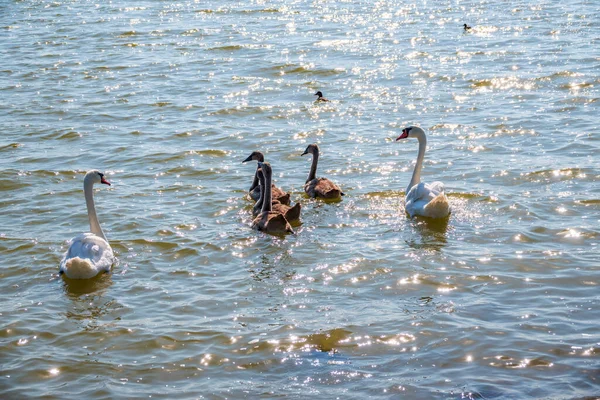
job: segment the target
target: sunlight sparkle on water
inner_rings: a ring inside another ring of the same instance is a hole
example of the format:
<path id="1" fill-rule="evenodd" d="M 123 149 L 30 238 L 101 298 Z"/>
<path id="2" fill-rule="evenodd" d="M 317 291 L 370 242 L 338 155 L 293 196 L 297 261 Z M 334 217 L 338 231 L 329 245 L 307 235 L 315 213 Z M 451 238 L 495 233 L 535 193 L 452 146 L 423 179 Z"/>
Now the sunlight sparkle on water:
<path id="1" fill-rule="evenodd" d="M 529 359 L 525 359 L 523 360 L 519 363 L 518 368 L 524 368 L 528 366 L 530 362 L 530 360 Z"/>
<path id="2" fill-rule="evenodd" d="M 419 274 L 416 274 L 411 277 L 403 278 L 401 278 L 398 282 L 398 284 L 403 285 L 411 283 L 414 284 L 419 284 L 420 282 L 419 278 Z"/>
<path id="3" fill-rule="evenodd" d="M 444 286 L 442 287 L 438 287 L 437 290 L 439 292 L 446 293 L 450 292 L 457 289 L 455 288 L 457 287 Z"/>
<path id="4" fill-rule="evenodd" d="M 567 238 L 577 238 L 581 237 L 581 233 L 574 229 L 570 228 L 560 233 L 559 234 Z"/>

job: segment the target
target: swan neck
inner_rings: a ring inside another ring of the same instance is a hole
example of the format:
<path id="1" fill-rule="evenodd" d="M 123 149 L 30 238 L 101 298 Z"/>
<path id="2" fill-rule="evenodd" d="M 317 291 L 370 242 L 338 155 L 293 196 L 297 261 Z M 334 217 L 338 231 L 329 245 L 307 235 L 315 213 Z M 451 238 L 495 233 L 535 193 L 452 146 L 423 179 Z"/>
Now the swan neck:
<path id="1" fill-rule="evenodd" d="M 427 140 L 425 134 L 419 134 L 417 137 L 419 144 L 417 159 L 411 180 L 406 190 L 406 195 L 413 186 L 420 183 L 420 176 L 427 144 Z"/>
<path id="2" fill-rule="evenodd" d="M 272 211 L 272 177 L 270 172 L 263 171 L 264 175 L 265 175 L 264 180 L 265 180 L 263 189 L 264 195 L 262 201 L 263 201 L 262 208 L 261 212 L 268 212 Z"/>
<path id="3" fill-rule="evenodd" d="M 93 193 L 93 181 L 84 181 L 84 192 L 86 203 L 87 210 L 90 226 L 90 231 L 94 234 L 106 240 L 106 238 L 102 230 L 97 217 L 94 200 Z"/>
<path id="4" fill-rule="evenodd" d="M 250 191 L 254 190 L 259 184 L 258 171 L 259 167 L 258 165 L 255 173 L 253 182 L 249 190 Z"/>
<path id="5" fill-rule="evenodd" d="M 307 179 L 306 182 L 307 183 L 311 181 L 316 178 L 316 173 L 319 155 L 318 151 L 313 153 L 313 157 L 311 166 L 309 174 Z"/>
<path id="6" fill-rule="evenodd" d="M 264 176 L 262 172 L 259 174 L 257 168 L 257 174 L 259 181 L 260 189 L 259 198 L 254 207 L 254 210 L 261 210 L 262 212 L 262 206 L 264 202 L 265 190 L 265 181 Z"/>

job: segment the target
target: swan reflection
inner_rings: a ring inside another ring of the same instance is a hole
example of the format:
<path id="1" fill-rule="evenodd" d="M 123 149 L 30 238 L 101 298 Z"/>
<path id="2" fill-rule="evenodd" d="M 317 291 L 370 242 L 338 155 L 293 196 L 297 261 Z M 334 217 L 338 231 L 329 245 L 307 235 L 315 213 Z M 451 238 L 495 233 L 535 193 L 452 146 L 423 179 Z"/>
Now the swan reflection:
<path id="1" fill-rule="evenodd" d="M 410 220 L 410 225 L 413 229 L 413 231 L 418 233 L 418 237 L 414 236 L 406 241 L 409 246 L 415 249 L 422 249 L 440 251 L 447 243 L 447 234 L 449 227 L 450 216 L 443 218 L 437 218 L 415 217 Z"/>
<path id="2" fill-rule="evenodd" d="M 84 280 L 78 279 L 71 279 L 63 275 L 63 287 L 67 295 L 73 300 L 79 299 L 83 295 L 98 294 L 102 294 L 108 287 L 112 285 L 112 278 L 110 273 L 102 273 L 93 278 Z"/>

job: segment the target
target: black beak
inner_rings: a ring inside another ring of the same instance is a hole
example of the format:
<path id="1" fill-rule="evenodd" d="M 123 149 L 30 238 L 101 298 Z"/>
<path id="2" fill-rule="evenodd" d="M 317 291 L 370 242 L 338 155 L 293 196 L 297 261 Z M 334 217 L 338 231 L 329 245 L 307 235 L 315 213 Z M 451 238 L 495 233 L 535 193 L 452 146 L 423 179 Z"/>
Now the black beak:
<path id="1" fill-rule="evenodd" d="M 241 162 L 243 163 L 247 162 L 252 161 L 252 156 L 253 155 L 249 156 L 244 160 Z"/>

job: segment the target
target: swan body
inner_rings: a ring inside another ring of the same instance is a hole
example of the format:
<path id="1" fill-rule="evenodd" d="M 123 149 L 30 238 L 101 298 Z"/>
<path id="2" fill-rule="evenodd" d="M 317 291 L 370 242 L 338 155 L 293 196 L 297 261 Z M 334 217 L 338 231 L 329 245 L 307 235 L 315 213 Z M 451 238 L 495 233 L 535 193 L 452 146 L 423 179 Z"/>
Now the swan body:
<path id="1" fill-rule="evenodd" d="M 279 201 L 283 204 L 290 205 L 290 194 L 285 192 L 279 188 L 272 184 L 272 195 L 274 199 Z M 260 191 L 258 173 L 259 166 L 257 166 L 257 170 L 254 176 L 253 182 L 249 190 L 249 195 L 252 200 L 258 201 L 260 197 Z M 259 162 L 263 162 L 265 161 L 263 153 L 259 151 L 254 151 L 241 163 L 243 163 L 255 160 Z"/>
<path id="2" fill-rule="evenodd" d="M 445 191 L 444 184 L 438 181 L 429 184 L 421 182 L 420 175 L 423 163 L 427 141 L 425 133 L 420 127 L 408 127 L 403 129 L 402 133 L 396 140 L 408 138 L 417 138 L 419 143 L 419 149 L 416 163 L 411 180 L 406 190 L 405 205 L 406 211 L 411 218 L 417 215 L 432 218 L 443 218 L 448 217 L 451 212 L 450 207 Z"/>
<path id="3" fill-rule="evenodd" d="M 317 144 L 310 144 L 306 149 L 302 155 L 311 154 L 313 157 L 310 172 L 305 184 L 304 189 L 308 196 L 313 198 L 334 199 L 340 199 L 344 194 L 338 186 L 327 178 L 316 178 L 316 172 L 320 150 Z"/>
<path id="4" fill-rule="evenodd" d="M 93 278 L 101 272 L 109 272 L 115 261 L 113 251 L 104 234 L 97 219 L 93 196 L 93 187 L 94 183 L 110 184 L 99 171 L 94 170 L 88 172 L 84 179 L 84 191 L 91 232 L 81 234 L 70 240 L 68 250 L 64 255 L 59 268 L 59 273 L 64 275 L 72 279 L 86 279 Z"/>
<path id="5" fill-rule="evenodd" d="M 72 279 L 86 279 L 93 278 L 101 272 L 109 272 L 114 261 L 114 256 L 111 248 L 107 241 L 100 237 L 92 233 L 82 233 L 71 240 L 69 249 L 62 259 L 60 266 L 60 272 Z"/>
<path id="6" fill-rule="evenodd" d="M 293 207 L 288 205 L 282 204 L 280 201 L 272 199 L 272 211 L 279 213 L 284 215 L 285 219 L 289 222 L 299 220 L 301 209 L 301 203 L 296 203 Z M 254 206 L 253 209 L 253 214 L 256 218 L 262 210 L 263 201 L 265 197 L 265 180 L 263 172 L 260 167 L 257 172 L 258 172 L 259 181 L 259 185 L 261 189 L 261 196 Z"/>
<path id="7" fill-rule="evenodd" d="M 285 233 L 295 233 L 283 214 L 276 212 L 272 210 L 272 203 L 271 184 L 272 170 L 270 164 L 266 162 L 259 162 L 259 166 L 262 170 L 265 178 L 264 193 L 262 208 L 261 212 L 256 217 L 253 221 L 252 228 L 263 232 L 280 234 Z"/>

